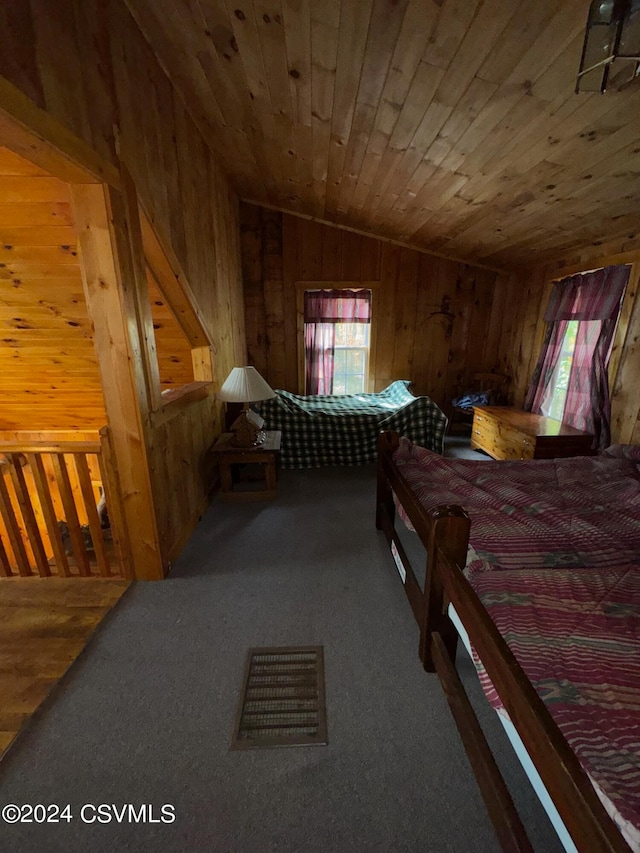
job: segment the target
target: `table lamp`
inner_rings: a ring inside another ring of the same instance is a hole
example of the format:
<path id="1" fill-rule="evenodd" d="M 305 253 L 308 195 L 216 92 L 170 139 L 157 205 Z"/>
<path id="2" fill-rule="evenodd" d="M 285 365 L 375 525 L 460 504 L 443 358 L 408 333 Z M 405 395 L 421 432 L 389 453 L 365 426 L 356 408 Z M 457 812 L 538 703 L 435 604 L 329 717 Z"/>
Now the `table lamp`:
<path id="1" fill-rule="evenodd" d="M 231 427 L 233 438 L 230 443 L 236 447 L 248 448 L 260 446 L 265 441 L 265 434 L 261 428 L 263 421 L 258 415 L 250 410 L 250 403 L 261 401 L 275 397 L 275 393 L 254 367 L 250 366 L 234 367 L 225 381 L 217 395 L 219 399 L 228 402 L 243 403 L 243 411 Z"/>

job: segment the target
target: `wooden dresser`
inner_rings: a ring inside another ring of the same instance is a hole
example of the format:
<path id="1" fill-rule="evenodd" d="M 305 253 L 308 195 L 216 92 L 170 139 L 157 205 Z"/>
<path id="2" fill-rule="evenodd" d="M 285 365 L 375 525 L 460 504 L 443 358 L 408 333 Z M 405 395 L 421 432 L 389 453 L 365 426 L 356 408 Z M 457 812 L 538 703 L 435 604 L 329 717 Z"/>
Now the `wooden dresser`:
<path id="1" fill-rule="evenodd" d="M 544 459 L 592 454 L 591 445 L 593 436 L 550 418 L 509 407 L 474 407 L 474 415 L 471 440 L 471 448 L 483 450 L 495 459 L 505 460 Z"/>

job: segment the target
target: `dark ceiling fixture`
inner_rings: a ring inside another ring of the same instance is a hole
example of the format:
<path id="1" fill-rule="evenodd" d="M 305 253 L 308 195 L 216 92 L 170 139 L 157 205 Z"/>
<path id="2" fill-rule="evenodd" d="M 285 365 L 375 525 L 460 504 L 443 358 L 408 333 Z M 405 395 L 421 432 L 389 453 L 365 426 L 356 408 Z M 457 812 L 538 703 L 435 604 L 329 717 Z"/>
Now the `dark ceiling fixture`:
<path id="1" fill-rule="evenodd" d="M 583 93 L 603 92 L 614 83 L 618 86 L 640 76 L 640 0 L 595 0 L 590 5 L 580 66 L 576 83 L 576 93 Z M 622 61 L 619 67 L 617 61 Z"/>

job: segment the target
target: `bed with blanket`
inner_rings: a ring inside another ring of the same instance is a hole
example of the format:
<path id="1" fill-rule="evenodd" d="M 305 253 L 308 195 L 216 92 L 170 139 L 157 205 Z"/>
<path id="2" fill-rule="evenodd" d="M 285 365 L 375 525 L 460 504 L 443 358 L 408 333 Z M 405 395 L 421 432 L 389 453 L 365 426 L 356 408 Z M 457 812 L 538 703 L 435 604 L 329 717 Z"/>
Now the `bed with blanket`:
<path id="1" fill-rule="evenodd" d="M 521 824 L 461 686 L 453 662 L 459 637 L 471 652 L 486 696 L 498 713 L 567 850 L 640 850 L 640 448 L 614 447 L 597 457 L 513 462 L 479 462 L 443 458 L 391 433 L 380 438 L 376 524 L 385 532 L 420 630 L 420 656 L 426 669 L 439 673 L 503 849 L 528 849 Z M 427 556 L 424 581 L 409 563 L 396 520 L 397 516 L 424 541 Z"/>
<path id="2" fill-rule="evenodd" d="M 381 392 L 335 396 L 323 395 L 298 395 L 279 389 L 275 397 L 260 404 L 259 411 L 265 422 L 265 429 L 281 431 L 280 465 L 285 468 L 306 468 L 336 465 L 356 465 L 375 462 L 377 454 L 377 438 L 382 431 L 392 430 L 437 453 L 441 453 L 447 423 L 446 416 L 428 396 L 413 396 L 407 380 L 396 380 Z"/>

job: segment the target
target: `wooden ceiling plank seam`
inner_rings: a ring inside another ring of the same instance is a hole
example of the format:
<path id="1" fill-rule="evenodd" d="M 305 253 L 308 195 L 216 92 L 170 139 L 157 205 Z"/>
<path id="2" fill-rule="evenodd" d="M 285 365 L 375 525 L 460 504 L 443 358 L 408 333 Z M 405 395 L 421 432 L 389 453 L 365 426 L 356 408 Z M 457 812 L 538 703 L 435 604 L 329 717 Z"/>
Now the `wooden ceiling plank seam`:
<path id="1" fill-rule="evenodd" d="M 296 205 L 306 201 L 304 167 L 302 163 L 302 153 L 297 150 L 297 139 L 294 132 L 295 118 L 295 103 L 292 99 L 289 83 L 292 79 L 289 74 L 286 42 L 283 23 L 283 12 L 280 0 L 253 0 L 255 12 L 257 30 L 265 77 L 276 128 L 276 139 L 271 144 L 277 144 L 283 164 L 282 169 L 286 179 L 284 185 L 295 184 Z"/>
<path id="2" fill-rule="evenodd" d="M 483 61 L 495 48 L 505 30 L 519 11 L 521 4 L 516 0 L 487 0 L 476 8 L 459 45 L 447 68 L 447 72 L 441 81 L 435 96 L 438 101 L 449 106 L 455 107 L 470 85 Z"/>
<path id="3" fill-rule="evenodd" d="M 535 41 L 551 20 L 557 11 L 557 0 L 536 0 L 535 4 L 531 3 L 521 4 L 517 16 L 509 23 L 509 35 L 497 44 L 491 54 L 487 56 L 476 74 L 479 78 L 491 83 L 500 84 L 513 70 L 522 56 L 522 45 L 528 45 Z"/>
<path id="4" fill-rule="evenodd" d="M 320 0 L 311 0 L 311 89 L 313 194 L 316 200 L 311 211 L 311 215 L 322 216 L 324 209 L 324 187 L 327 179 L 331 134 L 331 124 L 337 65 L 339 8 L 334 9 Z"/>
<path id="5" fill-rule="evenodd" d="M 425 150 L 424 161 L 440 166 L 449 153 L 453 150 L 455 144 L 470 126 L 496 91 L 498 85 L 482 80 L 475 76 L 457 103 L 455 110 L 445 122 L 435 138 Z"/>
<path id="6" fill-rule="evenodd" d="M 555 240 L 545 241 L 543 236 L 546 232 L 546 217 L 540 213 L 535 218 L 531 217 L 528 223 L 510 237 L 507 251 L 513 252 L 514 249 L 525 248 L 532 253 L 545 250 L 546 246 L 553 246 Z M 594 237 L 590 232 L 592 222 L 596 222 L 595 228 L 601 231 L 602 223 L 606 221 L 610 212 L 613 217 L 624 216 L 624 209 L 616 201 L 609 209 L 597 206 L 597 212 L 589 222 L 581 225 L 579 237 L 574 238 L 574 245 L 578 246 L 580 242 L 591 243 Z M 614 219 L 611 232 L 614 236 L 620 236 L 628 232 L 627 222 L 616 225 Z M 571 247 L 571 240 L 566 238 L 566 244 Z M 632 213 L 636 209 L 632 203 Z"/>
<path id="7" fill-rule="evenodd" d="M 236 105 L 241 126 L 236 128 L 235 140 L 221 152 L 211 144 L 211 132 L 204 134 L 205 141 L 218 153 L 230 173 L 237 181 L 247 163 L 256 164 L 252 170 L 252 184 L 263 191 L 266 198 L 276 195 L 275 179 L 266 160 L 264 136 L 254 106 L 244 70 L 226 8 L 210 3 L 206 4 L 193 0 L 206 24 L 205 34 L 209 44 L 203 49 L 200 61 L 207 64 L 206 74 L 212 91 L 221 87 L 229 94 L 225 98 L 224 104 L 232 103 Z M 233 107 L 225 111 L 225 123 L 233 130 Z M 238 151 L 238 141 L 242 145 Z M 209 70 L 208 63 L 213 63 Z"/>
<path id="8" fill-rule="evenodd" d="M 227 0 L 226 5 L 229 24 L 235 41 L 232 49 L 237 52 L 251 100 L 254 114 L 258 120 L 258 124 L 263 141 L 265 161 L 270 174 L 275 177 L 270 191 L 277 197 L 286 178 L 286 171 L 280 156 L 276 124 L 263 62 L 253 3 L 249 0 L 243 4 L 248 12 L 236 7 L 235 1 Z"/>
<path id="9" fill-rule="evenodd" d="M 511 78 L 511 82 L 507 81 L 506 83 L 501 86 L 498 92 L 499 97 L 504 88 L 517 83 L 518 77 L 517 78 L 518 69 L 516 68 L 512 73 Z M 525 79 L 524 83 L 525 89 L 528 93 L 532 91 L 530 85 L 531 81 Z M 572 91 L 567 91 L 567 96 L 576 100 L 575 96 Z M 474 164 L 477 168 L 479 164 L 475 163 Z M 465 153 L 470 154 L 469 149 Z M 551 26 L 553 29 L 553 22 Z M 550 28 L 548 26 L 547 30 Z"/>
<path id="10" fill-rule="evenodd" d="M 298 185 L 303 205 L 307 209 L 315 207 L 314 193 L 311 70 L 311 13 L 310 0 L 299 0 L 293 3 L 289 0 L 282 0 L 281 9 L 285 47 L 287 79 L 291 104 L 292 126 Z"/>
<path id="11" fill-rule="evenodd" d="M 636 251 L 640 248 L 640 235 L 636 225 L 636 233 L 630 235 L 629 230 L 624 231 L 613 241 L 604 243 L 596 237 L 589 239 L 583 238 L 571 244 L 565 244 L 563 251 L 567 253 L 578 251 L 586 257 L 590 257 L 599 263 L 604 254 L 610 250 L 606 247 L 613 247 L 615 242 L 615 251 L 620 253 Z M 540 242 L 531 247 L 524 243 L 531 264 L 537 265 L 552 262 L 558 258 L 557 250 L 553 245 L 545 247 Z M 481 263 L 490 263 L 497 259 L 495 263 L 517 267 L 521 256 L 521 248 L 519 244 L 515 244 L 515 249 L 508 249 L 503 252 L 495 252 L 490 256 L 479 258 Z"/>
<path id="12" fill-rule="evenodd" d="M 324 210 L 324 215 L 329 218 L 337 213 L 338 200 L 340 185 L 343 178 L 347 150 L 355 109 L 355 102 L 363 67 L 374 0 L 363 0 L 356 5 L 343 4 L 341 9 L 335 84 L 331 122 L 331 130 Z"/>
<path id="13" fill-rule="evenodd" d="M 475 17 L 478 7 L 478 2 L 460 2 L 456 0 L 441 7 L 439 16 L 413 80 L 403 108 L 395 125 L 389 147 L 402 149 L 403 157 L 394 159 L 394 167 L 382 179 L 383 186 L 380 193 L 370 194 L 365 204 L 365 208 L 372 211 L 373 220 L 376 221 L 376 210 L 380 216 L 380 201 L 388 196 L 387 189 L 391 183 L 399 166 L 401 175 L 413 174 L 424 154 L 423 147 L 420 143 L 421 131 L 428 128 L 428 134 L 432 131 L 426 118 L 433 117 L 432 104 L 436 99 L 436 94 L 460 45 L 464 40 L 466 30 Z M 416 92 L 417 109 L 409 110 Z M 382 210 L 390 209 L 397 198 L 397 194 L 390 205 Z M 414 153 L 407 161 L 408 152 Z"/>
<path id="14" fill-rule="evenodd" d="M 566 167 L 570 170 L 574 168 L 577 160 L 583 165 L 585 170 L 602 162 L 622 148 L 639 141 L 637 129 L 625 121 L 631 111 L 640 109 L 640 91 L 637 97 L 627 98 L 622 115 L 618 115 L 618 111 L 610 111 L 604 116 L 599 117 L 600 125 L 597 119 L 590 127 L 588 131 L 583 131 L 579 134 L 582 144 L 575 139 L 570 147 L 566 145 L 555 149 L 547 159 Z"/>
<path id="15" fill-rule="evenodd" d="M 441 5 L 439 14 L 434 31 L 427 44 L 423 56 L 423 62 L 444 69 L 448 69 L 454 56 L 463 40 L 477 13 L 480 4 L 479 0 L 449 0 Z"/>
<path id="16" fill-rule="evenodd" d="M 503 84 L 506 88 L 513 85 L 520 86 L 534 83 L 556 59 L 580 34 L 584 34 L 586 22 L 584 17 L 585 7 L 585 0 L 565 0 L 557 4 L 555 13 L 547 25 L 533 41 L 526 43 L 526 48 L 520 55 L 517 65 L 505 79 Z"/>
<path id="17" fill-rule="evenodd" d="M 362 209 L 374 183 L 385 152 L 387 149 L 412 83 L 418 70 L 425 50 L 424 45 L 431 35 L 440 10 L 435 4 L 425 7 L 421 0 L 410 0 L 404 18 L 379 103 L 363 161 L 363 166 L 358 177 L 350 210 L 350 216 L 357 215 Z"/>
<path id="18" fill-rule="evenodd" d="M 414 171 L 422 157 L 422 139 L 433 132 L 433 138 L 439 129 L 434 120 L 434 115 L 446 112 L 448 116 L 452 110 L 432 102 L 436 92 L 446 70 L 430 65 L 421 60 L 410 86 L 404 105 L 397 118 L 387 146 L 387 153 L 391 156 L 382 158 L 379 171 L 372 186 L 372 190 L 365 201 L 364 208 L 374 216 L 380 199 L 384 196 L 394 180 L 398 169 L 403 174 Z"/>
<path id="19" fill-rule="evenodd" d="M 311 94 L 311 11 L 310 0 L 282 0 L 282 11 L 287 62 L 289 89 L 295 123 L 311 128 L 312 99 Z"/>
<path id="20" fill-rule="evenodd" d="M 374 195 L 374 202 L 365 204 L 372 222 L 378 226 L 387 217 L 388 213 L 393 207 L 402 189 L 411 178 L 424 158 L 424 151 L 436 137 L 440 129 L 453 112 L 453 108 L 443 105 L 432 100 L 407 148 L 395 160 L 395 165 L 385 177 L 379 187 L 376 183 L 372 188 Z"/>
<path id="21" fill-rule="evenodd" d="M 491 188 L 498 182 L 502 181 L 505 175 L 510 175 L 512 179 L 525 174 L 538 164 L 545 161 L 556 137 L 548 135 L 553 132 L 551 123 L 547 125 L 534 116 L 532 123 L 538 126 L 532 131 L 528 122 L 523 122 L 524 127 L 513 134 L 511 140 L 502 138 L 507 155 L 510 151 L 507 170 L 504 168 L 505 157 L 491 154 L 482 158 L 469 158 L 474 173 L 471 177 L 465 191 L 464 198 L 471 201 L 484 197 L 490 198 L 495 191 Z"/>
<path id="22" fill-rule="evenodd" d="M 223 123 L 223 113 L 216 99 L 216 92 L 212 90 L 196 57 L 183 48 L 183 43 L 180 38 L 171 38 L 171 34 L 180 33 L 184 26 L 184 20 L 170 2 L 163 3 L 162 21 L 159 20 L 157 5 L 143 0 L 124 0 L 128 9 L 138 26 L 163 71 L 170 80 L 185 102 L 193 105 L 196 116 L 207 116 L 209 122 L 212 111 L 214 121 Z"/>
<path id="23" fill-rule="evenodd" d="M 553 102 L 559 91 L 568 90 L 567 81 L 572 81 L 580 64 L 582 49 L 584 41 L 584 34 L 582 30 L 567 47 L 555 59 L 531 85 L 531 91 L 532 95 L 542 100 Z M 574 95 L 576 91 L 572 90 Z"/>
<path id="24" fill-rule="evenodd" d="M 368 35 L 367 44 L 356 101 L 355 113 L 346 156 L 346 174 L 341 183 L 338 201 L 338 212 L 345 215 L 350 209 L 357 180 L 372 132 L 394 53 L 394 49 L 407 9 L 408 0 L 403 0 L 391 8 L 385 0 L 374 0 Z M 393 13 L 389 21 L 389 13 L 392 9 Z"/>

